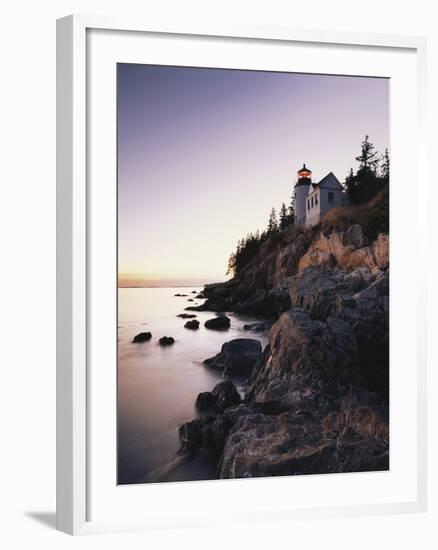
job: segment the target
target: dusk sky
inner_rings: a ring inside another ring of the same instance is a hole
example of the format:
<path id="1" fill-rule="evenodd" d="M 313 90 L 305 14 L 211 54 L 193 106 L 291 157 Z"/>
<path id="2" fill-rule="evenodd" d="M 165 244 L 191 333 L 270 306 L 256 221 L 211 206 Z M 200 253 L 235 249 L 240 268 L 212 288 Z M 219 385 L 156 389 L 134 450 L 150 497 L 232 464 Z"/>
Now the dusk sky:
<path id="1" fill-rule="evenodd" d="M 384 152 L 389 140 L 389 79 L 264 72 L 118 64 L 118 231 L 119 279 L 121 285 L 191 285 L 224 280 L 228 258 L 240 238 L 251 232 L 265 229 L 272 205 L 278 211 L 283 201 L 289 205 L 297 171 L 304 162 L 312 169 L 314 181 L 318 181 L 332 170 L 342 183 L 350 168 L 356 169 L 355 157 L 360 153 L 360 144 L 367 133 L 379 152 Z"/>

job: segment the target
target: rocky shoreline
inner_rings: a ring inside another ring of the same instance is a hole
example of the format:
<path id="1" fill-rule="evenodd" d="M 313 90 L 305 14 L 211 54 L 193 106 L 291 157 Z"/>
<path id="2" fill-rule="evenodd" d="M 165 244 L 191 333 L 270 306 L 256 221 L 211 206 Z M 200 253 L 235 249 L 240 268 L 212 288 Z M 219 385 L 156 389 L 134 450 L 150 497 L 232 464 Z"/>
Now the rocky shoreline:
<path id="1" fill-rule="evenodd" d="M 198 409 L 204 414 L 180 427 L 180 456 L 207 457 L 216 463 L 217 478 L 247 477 L 383 470 L 389 469 L 389 235 L 381 234 L 371 243 L 359 225 L 353 225 L 342 232 L 325 233 L 308 231 L 293 233 L 282 242 L 262 250 L 237 279 L 204 287 L 205 304 L 185 308 L 191 310 L 261 314 L 272 319 L 268 344 L 263 351 L 257 338 L 241 338 L 226 342 L 216 356 L 204 362 L 204 368 L 220 369 L 227 381 L 198 397 Z M 242 400 L 238 398 L 232 380 L 245 378 L 247 389 Z M 246 330 L 256 333 L 254 325 Z"/>

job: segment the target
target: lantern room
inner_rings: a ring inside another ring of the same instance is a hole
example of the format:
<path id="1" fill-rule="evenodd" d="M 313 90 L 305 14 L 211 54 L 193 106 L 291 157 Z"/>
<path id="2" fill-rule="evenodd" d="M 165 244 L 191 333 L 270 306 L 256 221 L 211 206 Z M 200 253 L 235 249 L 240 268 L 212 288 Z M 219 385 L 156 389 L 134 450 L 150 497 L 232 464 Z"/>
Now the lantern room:
<path id="1" fill-rule="evenodd" d="M 312 173 L 310 169 L 306 167 L 306 164 L 304 163 L 302 168 L 298 171 L 298 177 L 299 179 L 304 178 L 312 179 L 311 178 Z"/>

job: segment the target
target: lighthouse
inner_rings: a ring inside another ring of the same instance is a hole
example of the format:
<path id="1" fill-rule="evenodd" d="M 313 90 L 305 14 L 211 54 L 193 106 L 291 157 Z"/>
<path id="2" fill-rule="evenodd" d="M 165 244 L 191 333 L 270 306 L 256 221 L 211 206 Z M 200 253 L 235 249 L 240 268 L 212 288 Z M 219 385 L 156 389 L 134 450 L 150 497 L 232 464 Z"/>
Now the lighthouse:
<path id="1" fill-rule="evenodd" d="M 306 164 L 303 164 L 303 167 L 297 172 L 298 178 L 296 183 L 294 187 L 295 199 L 295 224 L 306 224 L 306 202 L 310 187 L 312 183 L 311 177 L 312 173 L 310 169 L 306 167 Z"/>

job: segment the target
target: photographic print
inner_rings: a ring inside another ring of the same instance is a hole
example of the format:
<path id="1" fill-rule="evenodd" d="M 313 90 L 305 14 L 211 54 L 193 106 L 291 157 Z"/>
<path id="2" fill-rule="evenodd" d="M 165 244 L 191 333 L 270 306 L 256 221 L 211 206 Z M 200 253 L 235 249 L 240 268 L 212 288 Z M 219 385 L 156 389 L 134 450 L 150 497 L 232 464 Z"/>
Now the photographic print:
<path id="1" fill-rule="evenodd" d="M 131 484 L 389 470 L 389 79 L 368 77 L 118 63 L 117 68 L 118 317 L 117 420 L 118 485 Z"/>

